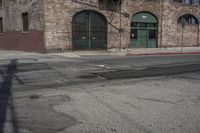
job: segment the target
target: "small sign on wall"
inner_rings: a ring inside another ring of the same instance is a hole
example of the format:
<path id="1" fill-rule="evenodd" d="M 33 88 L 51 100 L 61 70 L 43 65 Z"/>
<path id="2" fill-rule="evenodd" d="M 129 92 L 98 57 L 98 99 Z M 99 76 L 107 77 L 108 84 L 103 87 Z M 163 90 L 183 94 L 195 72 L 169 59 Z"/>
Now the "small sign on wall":
<path id="1" fill-rule="evenodd" d="M 90 4 L 95 3 L 94 0 L 72 0 L 72 2 L 76 2 L 81 3 Z"/>
<path id="2" fill-rule="evenodd" d="M 144 15 L 143 14 L 142 18 L 145 19 L 148 17 Z"/>

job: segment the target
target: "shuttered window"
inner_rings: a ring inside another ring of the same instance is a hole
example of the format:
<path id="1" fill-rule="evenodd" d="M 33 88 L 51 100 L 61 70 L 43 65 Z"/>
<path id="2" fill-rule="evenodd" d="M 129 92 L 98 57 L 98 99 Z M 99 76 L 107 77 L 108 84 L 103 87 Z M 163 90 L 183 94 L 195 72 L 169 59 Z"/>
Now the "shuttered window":
<path id="1" fill-rule="evenodd" d="M 23 31 L 28 31 L 29 29 L 29 24 L 28 17 L 28 13 L 22 13 L 22 17 L 23 25 Z"/>
<path id="2" fill-rule="evenodd" d="M 0 33 L 3 33 L 3 18 L 0 18 Z"/>

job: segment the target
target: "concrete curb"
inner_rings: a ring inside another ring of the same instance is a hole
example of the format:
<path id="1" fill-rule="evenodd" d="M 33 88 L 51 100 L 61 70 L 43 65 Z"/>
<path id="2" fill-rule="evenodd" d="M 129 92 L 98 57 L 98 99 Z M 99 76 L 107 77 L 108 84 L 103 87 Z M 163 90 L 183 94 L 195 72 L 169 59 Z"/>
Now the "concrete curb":
<path id="1" fill-rule="evenodd" d="M 127 53 L 126 56 L 136 56 L 149 55 L 160 55 L 164 56 L 171 55 L 187 55 L 191 54 L 192 55 L 196 54 L 200 54 L 200 52 L 160 52 L 156 53 L 145 53 L 137 54 Z"/>

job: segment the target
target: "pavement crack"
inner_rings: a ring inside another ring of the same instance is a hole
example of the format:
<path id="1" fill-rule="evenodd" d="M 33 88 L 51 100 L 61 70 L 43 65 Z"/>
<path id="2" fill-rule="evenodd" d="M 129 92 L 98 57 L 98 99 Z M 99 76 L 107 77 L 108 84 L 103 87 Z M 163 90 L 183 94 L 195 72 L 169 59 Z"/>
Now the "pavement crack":
<path id="1" fill-rule="evenodd" d="M 150 101 L 164 103 L 173 104 L 177 104 L 174 102 L 163 100 L 150 98 L 145 98 L 137 97 L 137 99 L 146 101 Z"/>
<path id="2" fill-rule="evenodd" d="M 132 107 L 132 108 L 136 108 L 139 112 L 140 110 L 140 108 L 139 107 L 132 104 L 128 102 L 123 102 L 123 103 Z"/>
<path id="3" fill-rule="evenodd" d="M 139 130 L 141 132 L 147 133 L 151 133 L 151 131 L 142 125 L 141 125 L 135 121 L 136 120 L 130 118 L 127 114 L 121 112 L 117 109 L 112 106 L 112 105 L 98 97 L 92 94 L 91 92 L 87 91 L 88 94 L 95 99 L 104 106 L 110 110 L 117 114 L 123 119 L 130 122 L 131 125 L 135 127 L 134 128 Z"/>

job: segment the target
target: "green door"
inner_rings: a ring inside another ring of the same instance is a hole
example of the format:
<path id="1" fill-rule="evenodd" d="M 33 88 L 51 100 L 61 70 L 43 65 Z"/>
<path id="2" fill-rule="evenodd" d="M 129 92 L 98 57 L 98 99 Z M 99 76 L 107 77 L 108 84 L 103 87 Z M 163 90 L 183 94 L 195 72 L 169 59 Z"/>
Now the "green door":
<path id="1" fill-rule="evenodd" d="M 132 17 L 131 24 L 131 47 L 134 48 L 156 48 L 157 46 L 157 18 L 151 14 L 146 12 L 140 12 L 142 13 L 138 13 Z"/>
<path id="2" fill-rule="evenodd" d="M 73 33 L 73 48 L 76 49 L 87 49 L 106 49 L 107 44 L 107 22 L 104 16 L 97 12 L 89 10 L 84 11 L 80 12 L 74 16 L 73 21 L 73 25 L 72 29 Z"/>
<path id="3" fill-rule="evenodd" d="M 146 48 L 147 46 L 148 32 L 148 30 L 142 29 L 140 29 L 138 34 L 139 34 L 138 40 L 138 44 L 137 47 L 140 48 Z"/>

